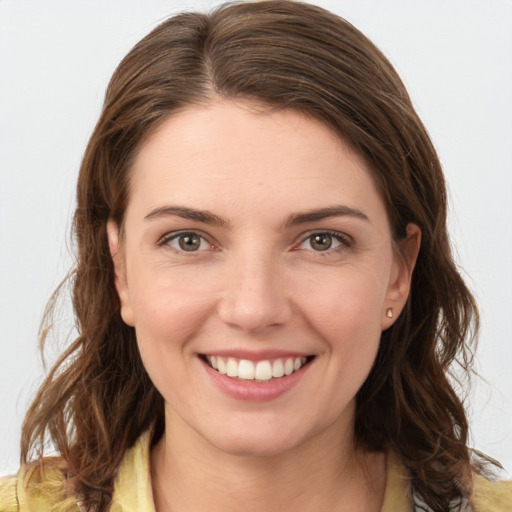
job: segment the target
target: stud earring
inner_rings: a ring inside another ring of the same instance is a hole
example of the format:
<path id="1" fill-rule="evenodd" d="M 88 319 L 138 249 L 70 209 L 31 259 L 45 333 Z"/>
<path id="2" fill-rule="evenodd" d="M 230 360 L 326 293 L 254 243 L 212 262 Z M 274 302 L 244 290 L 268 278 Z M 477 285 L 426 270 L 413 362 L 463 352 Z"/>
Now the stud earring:
<path id="1" fill-rule="evenodd" d="M 393 312 L 392 308 L 388 308 L 386 311 L 386 316 L 389 318 L 393 318 Z"/>

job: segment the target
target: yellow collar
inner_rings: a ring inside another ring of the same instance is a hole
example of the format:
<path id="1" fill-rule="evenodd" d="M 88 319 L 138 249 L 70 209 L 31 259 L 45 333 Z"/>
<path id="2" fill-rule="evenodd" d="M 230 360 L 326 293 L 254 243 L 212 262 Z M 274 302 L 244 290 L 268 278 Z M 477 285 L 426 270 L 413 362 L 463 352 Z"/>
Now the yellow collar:
<path id="1" fill-rule="evenodd" d="M 127 452 L 124 458 L 116 480 L 113 499 L 112 512 L 155 512 L 150 476 L 149 457 L 151 435 L 149 431 L 141 436 L 132 449 Z M 394 455 L 390 453 L 387 457 L 387 479 L 383 506 L 381 512 L 408 512 L 412 510 L 412 501 L 410 491 L 410 480 L 405 470 Z"/>

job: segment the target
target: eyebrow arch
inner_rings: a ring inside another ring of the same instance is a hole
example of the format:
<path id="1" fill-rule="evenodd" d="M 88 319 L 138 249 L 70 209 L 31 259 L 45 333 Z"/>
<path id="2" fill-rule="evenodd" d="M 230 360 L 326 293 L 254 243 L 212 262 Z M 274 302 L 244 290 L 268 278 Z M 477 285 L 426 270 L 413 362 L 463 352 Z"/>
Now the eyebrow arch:
<path id="1" fill-rule="evenodd" d="M 285 219 L 283 226 L 287 228 L 311 222 L 315 222 L 321 220 L 333 217 L 342 216 L 349 216 L 368 221 L 369 219 L 361 210 L 346 206 L 332 206 L 330 207 L 320 208 L 292 214 Z"/>
<path id="2" fill-rule="evenodd" d="M 168 216 L 177 216 L 186 219 L 204 223 L 210 225 L 220 227 L 229 227 L 229 222 L 207 210 L 202 210 L 179 206 L 163 206 L 153 210 L 143 219 L 148 220 L 156 218 Z"/>

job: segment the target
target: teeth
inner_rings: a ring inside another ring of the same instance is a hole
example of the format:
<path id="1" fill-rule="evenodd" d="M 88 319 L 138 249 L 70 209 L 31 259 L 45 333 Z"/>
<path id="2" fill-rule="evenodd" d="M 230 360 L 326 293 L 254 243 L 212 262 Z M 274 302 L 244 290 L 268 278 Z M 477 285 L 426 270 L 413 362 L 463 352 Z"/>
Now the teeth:
<path id="1" fill-rule="evenodd" d="M 288 358 L 285 363 L 284 366 L 284 372 L 286 376 L 291 375 L 292 372 L 293 374 L 294 366 L 294 360 L 290 358 Z"/>
<path id="2" fill-rule="evenodd" d="M 307 357 L 301 357 L 281 359 L 277 359 L 273 361 L 267 360 L 258 361 L 257 363 L 244 359 L 238 360 L 234 358 L 230 357 L 226 360 L 219 356 L 205 356 L 212 368 L 216 369 L 220 374 L 224 374 L 232 378 L 236 378 L 246 380 L 268 381 L 272 379 L 290 375 L 301 368 L 307 361 Z"/>
<path id="3" fill-rule="evenodd" d="M 254 380 L 255 376 L 255 367 L 254 363 L 248 360 L 240 360 L 238 367 L 238 378 L 246 380 Z"/>
<path id="4" fill-rule="evenodd" d="M 216 357 L 216 360 L 217 368 L 216 368 L 220 374 L 226 374 L 226 365 L 224 361 L 221 357 Z"/>
<path id="5" fill-rule="evenodd" d="M 238 377 L 238 364 L 235 359 L 231 358 L 228 358 L 226 368 L 226 373 L 228 377 Z"/>
<path id="6" fill-rule="evenodd" d="M 284 367 L 283 363 L 281 359 L 276 359 L 278 360 L 275 360 L 272 366 L 272 375 L 274 378 L 278 378 L 283 376 L 284 374 Z"/>
<path id="7" fill-rule="evenodd" d="M 272 367 L 269 361 L 265 361 L 260 361 L 256 364 L 255 377 L 258 380 L 269 380 L 273 377 L 272 371 Z"/>

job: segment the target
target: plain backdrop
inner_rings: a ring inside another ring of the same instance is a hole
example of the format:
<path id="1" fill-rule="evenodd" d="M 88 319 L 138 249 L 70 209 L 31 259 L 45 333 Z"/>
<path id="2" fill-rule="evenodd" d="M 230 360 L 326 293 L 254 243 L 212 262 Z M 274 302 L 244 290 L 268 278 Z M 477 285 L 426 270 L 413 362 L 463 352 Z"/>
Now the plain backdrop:
<path id="1" fill-rule="evenodd" d="M 112 71 L 131 46 L 168 15 L 186 9 L 209 9 L 219 2 L 144 0 L 61 0 L 0 0 L 0 474 L 10 473 L 18 467 L 20 423 L 28 403 L 44 373 L 37 351 L 37 331 L 46 300 L 72 264 L 69 230 L 74 201 L 74 187 L 82 153 L 100 110 L 104 91 Z M 328 0 L 315 2 L 347 18 L 371 38 L 388 56 L 401 75 L 442 159 L 449 186 L 450 222 L 458 262 L 482 308 L 482 330 L 476 365 L 483 378 L 474 380 L 468 405 L 472 428 L 472 444 L 503 462 L 510 476 L 512 469 L 512 205 L 512 0 Z M 72 326 L 72 313 L 64 307 L 65 318 L 58 323 L 64 338 Z"/>

